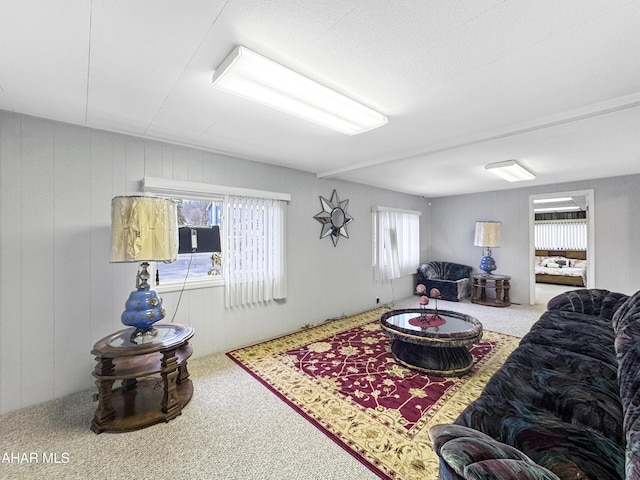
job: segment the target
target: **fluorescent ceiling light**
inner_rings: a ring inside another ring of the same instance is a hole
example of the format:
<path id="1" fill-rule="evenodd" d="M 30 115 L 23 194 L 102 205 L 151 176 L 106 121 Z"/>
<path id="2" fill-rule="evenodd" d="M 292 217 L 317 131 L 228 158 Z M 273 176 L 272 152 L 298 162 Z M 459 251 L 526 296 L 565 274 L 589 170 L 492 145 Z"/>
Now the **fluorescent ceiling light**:
<path id="1" fill-rule="evenodd" d="M 533 203 L 538 203 L 542 204 L 551 203 L 570 202 L 573 201 L 573 197 L 558 197 L 556 198 L 551 198 L 535 199 L 534 198 Z"/>
<path id="2" fill-rule="evenodd" d="M 388 122 L 387 117 L 345 96 L 283 66 L 242 46 L 237 46 L 215 71 L 212 80 L 214 87 L 270 107 L 305 119 L 348 135 L 355 135 L 382 126 Z"/>
<path id="3" fill-rule="evenodd" d="M 580 206 L 572 206 L 568 207 L 552 207 L 538 208 L 534 209 L 534 212 L 546 212 L 567 211 L 571 211 L 580 210 Z"/>
<path id="4" fill-rule="evenodd" d="M 512 182 L 535 179 L 535 175 L 527 170 L 513 159 L 505 161 L 487 164 L 484 168 L 492 173 L 508 181 Z"/>

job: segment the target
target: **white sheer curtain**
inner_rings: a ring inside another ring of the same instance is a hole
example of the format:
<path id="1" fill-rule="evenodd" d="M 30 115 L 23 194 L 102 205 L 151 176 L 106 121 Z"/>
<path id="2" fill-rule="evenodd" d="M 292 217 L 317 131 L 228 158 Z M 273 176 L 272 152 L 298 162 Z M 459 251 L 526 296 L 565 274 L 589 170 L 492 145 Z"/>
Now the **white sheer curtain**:
<path id="1" fill-rule="evenodd" d="M 558 221 L 536 222 L 534 227 L 535 237 L 535 247 L 538 249 L 555 249 L 560 250 L 564 249 L 577 250 L 587 250 L 587 225 L 586 220 L 576 221 L 570 220 L 568 221 Z"/>
<path id="2" fill-rule="evenodd" d="M 374 218 L 374 278 L 379 281 L 386 281 L 414 273 L 419 263 L 420 249 L 419 218 L 421 212 L 401 211 L 376 207 L 373 212 Z"/>
<path id="3" fill-rule="evenodd" d="M 278 200 L 232 196 L 225 196 L 225 203 L 226 257 L 224 261 L 225 295 L 225 306 L 230 307 L 285 298 L 287 294 L 285 245 L 286 233 L 286 219 L 285 202 Z"/>

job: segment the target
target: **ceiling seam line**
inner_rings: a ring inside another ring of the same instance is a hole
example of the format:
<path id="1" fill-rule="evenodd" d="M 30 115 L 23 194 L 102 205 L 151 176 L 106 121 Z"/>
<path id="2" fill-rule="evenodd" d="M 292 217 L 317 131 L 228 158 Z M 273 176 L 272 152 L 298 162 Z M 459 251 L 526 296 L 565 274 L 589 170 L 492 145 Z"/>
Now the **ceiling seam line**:
<path id="1" fill-rule="evenodd" d="M 370 162 L 327 172 L 317 174 L 317 178 L 332 178 L 361 169 L 398 161 L 408 160 L 423 156 L 428 156 L 448 151 L 512 137 L 576 122 L 639 107 L 640 101 L 636 101 L 627 104 L 576 116 L 561 120 L 553 121 L 538 125 L 478 139 L 464 142 L 397 158 Z"/>
<path id="2" fill-rule="evenodd" d="M 227 7 L 230 0 L 226 0 L 223 6 L 218 13 L 205 34 L 189 59 L 185 64 L 182 71 L 165 97 L 160 106 L 149 123 L 145 128 L 144 133 L 147 134 L 148 130 L 153 124 L 158 115 L 163 108 L 167 101 L 171 96 L 176 86 L 179 81 L 184 75 L 193 59 L 202 46 L 205 40 L 208 36 L 220 17 Z"/>

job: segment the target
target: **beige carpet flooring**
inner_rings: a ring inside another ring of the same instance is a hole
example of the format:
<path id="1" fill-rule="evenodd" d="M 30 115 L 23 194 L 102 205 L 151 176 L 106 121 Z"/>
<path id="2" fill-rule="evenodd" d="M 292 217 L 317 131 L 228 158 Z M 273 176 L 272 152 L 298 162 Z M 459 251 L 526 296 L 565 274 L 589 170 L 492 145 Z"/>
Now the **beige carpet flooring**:
<path id="1" fill-rule="evenodd" d="M 134 432 L 117 434 L 107 433 L 97 435 L 88 429 L 97 404 L 92 401 L 93 389 L 0 416 L 0 480 L 55 479 L 110 479 L 133 478 L 140 480 L 165 478 L 178 479 L 250 480 L 289 479 L 294 480 L 319 479 L 374 479 L 379 478 L 298 414 L 222 353 L 191 360 L 189 366 L 195 394 L 181 416 L 172 421 Z M 455 310 L 475 316 L 484 324 L 485 329 L 520 336 L 524 335 L 544 310 L 544 304 L 495 308 L 472 304 L 440 301 L 439 308 Z M 417 304 L 417 297 L 411 297 L 394 303 L 393 308 L 414 308 Z M 50 463 L 42 463 L 45 452 Z M 59 463 L 51 463 L 54 454 Z M 16 456 L 29 461 L 15 461 Z"/>

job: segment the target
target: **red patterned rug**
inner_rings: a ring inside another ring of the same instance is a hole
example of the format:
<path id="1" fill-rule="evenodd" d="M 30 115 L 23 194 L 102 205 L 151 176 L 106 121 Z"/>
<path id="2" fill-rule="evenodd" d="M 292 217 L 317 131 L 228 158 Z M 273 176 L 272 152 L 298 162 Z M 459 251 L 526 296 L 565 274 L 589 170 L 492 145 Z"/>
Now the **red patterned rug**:
<path id="1" fill-rule="evenodd" d="M 452 422 L 469 402 L 478 396 L 487 381 L 518 344 L 519 338 L 485 331 L 481 342 L 470 347 L 474 362 L 472 370 L 462 377 L 443 378 L 420 374 L 397 364 L 390 353 L 390 340 L 380 329 L 379 318 L 387 309 L 376 309 L 231 352 L 227 355 L 382 478 L 410 480 L 437 477 L 438 461 L 428 439 L 429 425 Z"/>

